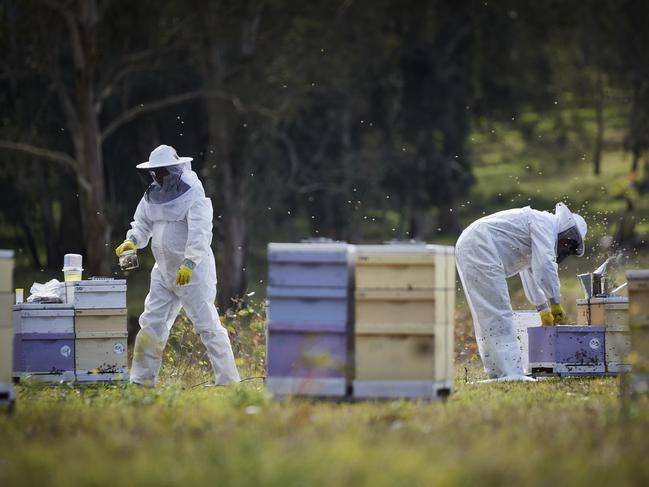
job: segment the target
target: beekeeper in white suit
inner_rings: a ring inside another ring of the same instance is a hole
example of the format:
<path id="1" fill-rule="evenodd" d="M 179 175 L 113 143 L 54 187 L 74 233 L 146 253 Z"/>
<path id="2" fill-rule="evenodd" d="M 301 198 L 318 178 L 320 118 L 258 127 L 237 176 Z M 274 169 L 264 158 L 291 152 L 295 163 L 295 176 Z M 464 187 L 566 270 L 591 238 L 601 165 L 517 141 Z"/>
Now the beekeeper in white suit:
<path id="1" fill-rule="evenodd" d="M 565 320 L 565 313 L 561 305 L 560 284 L 557 265 L 568 255 L 582 256 L 584 252 L 584 240 L 587 230 L 587 224 L 581 216 L 573 213 L 562 203 L 557 203 L 554 214 L 528 207 L 503 211 L 480 219 L 471 224 L 459 237 L 456 247 L 456 258 L 458 271 L 471 311 L 480 355 L 486 372 L 492 379 L 511 380 L 526 380 L 523 370 L 521 352 L 514 332 L 513 315 L 506 279 L 516 274 L 520 275 L 527 299 L 540 311 L 542 325 L 560 324 Z"/>
<path id="2" fill-rule="evenodd" d="M 139 169 L 148 169 L 153 180 L 138 205 L 126 239 L 115 251 L 118 256 L 127 250 L 135 250 L 145 248 L 150 240 L 155 263 L 151 273 L 150 291 L 146 298 L 144 311 L 139 320 L 141 329 L 136 338 L 130 379 L 132 383 L 155 386 L 161 365 L 162 354 L 174 322 L 182 306 L 192 322 L 207 350 L 207 354 L 215 373 L 216 384 L 226 384 L 240 381 L 227 331 L 220 322 L 215 303 L 217 278 L 214 257 L 211 249 L 213 209 L 210 198 L 206 198 L 202 184 L 190 166 L 191 157 L 179 157 L 173 147 L 162 145 L 151 152 L 149 160 L 135 166 Z"/>

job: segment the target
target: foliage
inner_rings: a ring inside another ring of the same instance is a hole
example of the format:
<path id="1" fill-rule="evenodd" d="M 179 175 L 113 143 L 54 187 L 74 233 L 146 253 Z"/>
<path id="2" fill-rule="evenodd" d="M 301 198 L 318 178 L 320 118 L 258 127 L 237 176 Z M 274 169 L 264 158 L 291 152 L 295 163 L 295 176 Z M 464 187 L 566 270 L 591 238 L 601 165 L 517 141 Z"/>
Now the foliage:
<path id="1" fill-rule="evenodd" d="M 264 304 L 252 301 L 247 303 L 239 299 L 227 312 L 222 318 L 223 326 L 228 330 L 237 364 L 242 378 L 265 376 L 265 332 L 266 328 Z M 191 383 L 195 384 L 213 382 L 213 371 L 206 354 L 205 348 L 187 316 L 182 312 L 177 318 L 170 333 L 168 344 L 164 351 L 161 377 L 169 382 L 184 384 Z"/>

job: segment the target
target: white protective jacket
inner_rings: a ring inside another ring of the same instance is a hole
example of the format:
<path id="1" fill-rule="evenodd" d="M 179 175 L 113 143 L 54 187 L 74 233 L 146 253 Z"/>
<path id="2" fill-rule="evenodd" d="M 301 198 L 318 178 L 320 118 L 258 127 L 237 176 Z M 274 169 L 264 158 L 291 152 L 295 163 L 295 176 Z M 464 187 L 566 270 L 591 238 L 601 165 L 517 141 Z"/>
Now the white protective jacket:
<path id="1" fill-rule="evenodd" d="M 557 218 L 554 214 L 525 207 L 503 211 L 477 220 L 463 232 L 457 242 L 456 253 L 457 267 L 472 314 L 479 351 L 486 371 L 491 377 L 522 376 L 521 353 L 517 339 L 514 333 L 513 318 L 506 278 L 519 274 L 528 300 L 538 309 L 545 306 L 548 300 L 552 303 L 560 303 L 560 284 L 556 259 L 557 231 Z"/>
<path id="2" fill-rule="evenodd" d="M 227 331 L 222 326 L 215 306 L 216 288 L 217 281 L 214 256 L 211 249 L 213 212 L 211 200 L 205 197 L 204 189 L 195 172 L 187 168 L 181 175 L 182 182 L 189 185 L 189 189 L 173 200 L 162 203 L 152 203 L 145 195 L 138 205 L 127 238 L 133 241 L 139 249 L 146 247 L 150 239 L 153 254 L 156 262 L 151 273 L 151 288 L 145 302 L 145 309 L 139 320 L 141 330 L 137 336 L 131 373 L 131 382 L 155 385 L 161 365 L 162 352 L 167 342 L 170 330 L 181 307 L 184 308 L 206 347 L 208 357 L 215 372 L 217 385 L 240 381 Z M 193 270 L 190 282 L 183 286 L 178 286 L 175 281 L 179 266 L 184 263 Z"/>

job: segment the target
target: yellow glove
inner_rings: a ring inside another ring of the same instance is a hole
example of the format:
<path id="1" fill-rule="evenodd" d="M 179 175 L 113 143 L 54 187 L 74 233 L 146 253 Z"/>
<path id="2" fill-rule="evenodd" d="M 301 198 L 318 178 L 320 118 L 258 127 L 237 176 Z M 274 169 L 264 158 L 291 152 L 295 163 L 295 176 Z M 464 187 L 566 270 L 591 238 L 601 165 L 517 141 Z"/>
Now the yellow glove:
<path id="1" fill-rule="evenodd" d="M 554 317 L 552 313 L 549 309 L 546 308 L 546 309 L 540 312 L 541 322 L 542 326 L 550 326 L 554 325 Z"/>
<path id="2" fill-rule="evenodd" d="M 115 252 L 118 258 L 122 253 L 129 250 L 133 250 L 137 253 L 137 248 L 134 242 L 130 240 L 127 239 L 115 249 Z"/>
<path id="3" fill-rule="evenodd" d="M 558 304 L 552 304 L 550 308 L 552 314 L 554 318 L 554 324 L 564 324 L 566 319 L 566 314 L 561 304 L 557 303 Z"/>
<path id="4" fill-rule="evenodd" d="M 176 279 L 176 284 L 180 285 L 180 286 L 188 284 L 194 271 L 185 265 L 183 263 L 179 268 Z"/>

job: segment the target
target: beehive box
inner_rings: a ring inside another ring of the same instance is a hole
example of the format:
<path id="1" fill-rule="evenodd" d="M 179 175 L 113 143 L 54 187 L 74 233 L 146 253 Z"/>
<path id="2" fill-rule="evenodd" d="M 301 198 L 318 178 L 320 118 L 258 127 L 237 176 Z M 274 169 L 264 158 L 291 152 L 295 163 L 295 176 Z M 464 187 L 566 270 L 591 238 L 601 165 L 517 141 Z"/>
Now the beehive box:
<path id="1" fill-rule="evenodd" d="M 65 381 L 74 380 L 75 339 L 73 333 L 26 333 L 14 335 L 14 376 L 22 378 L 28 376 L 45 381 Z"/>
<path id="2" fill-rule="evenodd" d="M 524 373 L 529 374 L 529 357 L 528 328 L 541 326 L 541 321 L 539 313 L 535 310 L 515 310 L 513 314 L 514 332 L 521 351 L 522 363 Z"/>
<path id="3" fill-rule="evenodd" d="M 268 287 L 268 318 L 270 322 L 285 323 L 298 323 L 304 325 L 311 323 L 317 324 L 322 322 L 333 323 L 347 323 L 349 319 L 348 288 L 288 287 Z"/>
<path id="4" fill-rule="evenodd" d="M 80 334 L 97 332 L 104 333 L 114 333 L 119 334 L 127 332 L 127 309 L 75 309 L 74 321 L 75 333 Z"/>
<path id="5" fill-rule="evenodd" d="M 349 283 L 351 262 L 350 255 L 352 247 L 345 243 L 269 243 L 268 248 L 269 285 L 273 287 L 314 287 L 347 288 Z"/>
<path id="6" fill-rule="evenodd" d="M 13 293 L 5 292 L 0 292 L 0 328 L 12 328 L 12 306 L 15 298 Z"/>
<path id="7" fill-rule="evenodd" d="M 13 306 L 13 318 L 14 332 L 17 334 L 42 334 L 53 333 L 74 334 L 74 310 L 72 306 L 67 304 L 38 304 L 24 303 Z"/>
<path id="8" fill-rule="evenodd" d="M 14 259 L 14 251 L 10 250 L 0 249 L 0 293 L 9 293 L 13 291 L 13 281 Z"/>
<path id="9" fill-rule="evenodd" d="M 127 345 L 127 332 L 118 333 L 114 332 L 82 332 L 76 334 L 75 348 L 76 354 L 75 363 L 77 382 L 102 382 L 114 380 L 124 380 L 128 378 Z"/>
<path id="10" fill-rule="evenodd" d="M 532 374 L 538 374 L 549 373 L 563 375 L 596 375 L 605 373 L 605 327 L 591 326 L 542 326 L 528 328 L 529 354 L 529 364 Z"/>
<path id="11" fill-rule="evenodd" d="M 77 281 L 74 285 L 74 305 L 75 309 L 121 309 L 126 308 L 126 280 L 110 279 L 91 279 L 89 280 Z"/>
<path id="12" fill-rule="evenodd" d="M 628 297 L 607 297 L 603 298 L 577 299 L 577 325 L 586 326 L 606 326 L 610 329 L 628 331 L 628 323 L 629 301 Z"/>
<path id="13" fill-rule="evenodd" d="M 636 326 L 649 326 L 649 270 L 638 270 L 636 271 L 628 271 L 626 275 L 628 283 L 629 305 L 629 324 Z"/>
<path id="14" fill-rule="evenodd" d="M 347 326 L 344 322 L 301 325 L 294 323 L 279 323 L 271 322 L 268 327 L 267 348 L 267 385 L 272 393 L 277 396 L 300 395 L 327 396 L 341 397 L 345 395 L 350 364 L 348 346 Z"/>
<path id="15" fill-rule="evenodd" d="M 433 245 L 399 244 L 395 245 L 360 245 L 355 247 L 355 283 L 356 289 L 396 289 L 400 290 L 419 289 L 455 289 L 455 261 L 453 247 Z"/>
<path id="16" fill-rule="evenodd" d="M 355 322 L 357 327 L 372 326 L 378 327 L 387 326 L 402 322 L 411 323 L 428 324 L 430 333 L 433 326 L 446 324 L 452 321 L 451 300 L 446 297 L 455 291 L 447 290 L 417 289 L 409 290 L 358 289 L 355 293 Z"/>
<path id="17" fill-rule="evenodd" d="M 13 351 L 13 330 L 10 328 L 0 327 L 0 384 L 12 384 Z"/>

